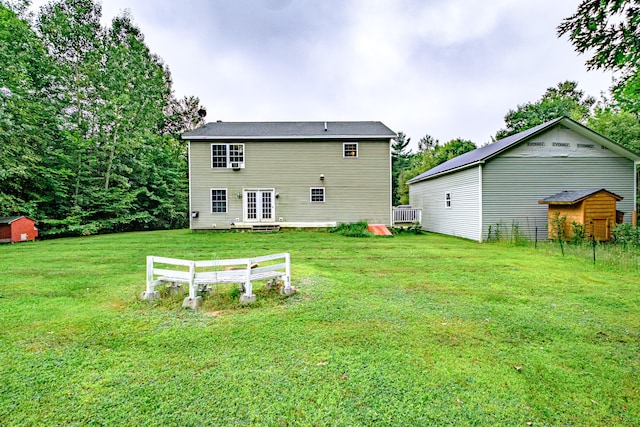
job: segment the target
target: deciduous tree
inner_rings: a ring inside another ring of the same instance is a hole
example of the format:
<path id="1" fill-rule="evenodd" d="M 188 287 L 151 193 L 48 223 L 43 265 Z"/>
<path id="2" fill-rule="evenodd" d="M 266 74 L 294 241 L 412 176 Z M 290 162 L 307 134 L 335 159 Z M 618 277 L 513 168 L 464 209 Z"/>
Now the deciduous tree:
<path id="1" fill-rule="evenodd" d="M 547 89 L 540 100 L 519 105 L 515 110 L 511 110 L 503 117 L 507 126 L 496 133 L 495 141 L 525 130 L 561 116 L 567 116 L 584 124 L 590 115 L 591 109 L 596 101 L 594 97 L 585 95 L 583 91 L 577 89 L 578 83 L 574 81 L 566 81 Z"/>
<path id="2" fill-rule="evenodd" d="M 586 62 L 588 69 L 596 69 L 601 68 L 615 70 L 635 69 L 640 62 L 640 2 L 636 0 L 582 0 L 574 14 L 564 20 L 557 28 L 559 36 L 567 35 L 578 53 L 583 54 L 592 53 L 591 57 Z"/>

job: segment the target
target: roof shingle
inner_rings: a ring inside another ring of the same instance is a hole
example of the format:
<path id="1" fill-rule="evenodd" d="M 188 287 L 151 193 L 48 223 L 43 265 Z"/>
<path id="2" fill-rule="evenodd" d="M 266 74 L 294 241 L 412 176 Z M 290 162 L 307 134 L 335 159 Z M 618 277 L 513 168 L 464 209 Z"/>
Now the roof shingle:
<path id="1" fill-rule="evenodd" d="M 192 140 L 205 139 L 241 139 L 245 138 L 266 139 L 347 138 L 393 138 L 398 135 L 380 121 L 346 121 L 344 122 L 211 122 L 201 127 L 182 135 L 182 139 Z"/>
<path id="2" fill-rule="evenodd" d="M 560 117 L 550 121 L 534 127 L 522 132 L 515 134 L 469 152 L 465 153 L 439 165 L 408 181 L 408 183 L 416 182 L 442 173 L 474 164 L 488 159 L 529 137 L 549 127 L 554 125 L 564 117 Z"/>
<path id="3" fill-rule="evenodd" d="M 623 197 L 617 195 L 603 188 L 594 188 L 590 189 L 569 191 L 563 191 L 543 199 L 538 202 L 540 204 L 573 204 L 578 202 L 590 196 L 600 192 L 605 192 L 611 195 L 618 200 L 623 200 Z"/>

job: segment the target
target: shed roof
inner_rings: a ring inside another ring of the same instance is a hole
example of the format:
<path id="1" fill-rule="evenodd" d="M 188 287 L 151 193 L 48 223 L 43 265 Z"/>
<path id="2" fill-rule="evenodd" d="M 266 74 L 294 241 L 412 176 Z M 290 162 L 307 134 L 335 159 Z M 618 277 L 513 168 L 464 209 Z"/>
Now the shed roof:
<path id="1" fill-rule="evenodd" d="M 565 116 L 562 116 L 544 123 L 519 133 L 515 134 L 469 152 L 465 153 L 439 165 L 408 181 L 409 184 L 446 174 L 485 162 L 505 151 L 557 125 L 562 125 L 574 131 L 579 134 L 596 142 L 609 149 L 617 154 L 635 161 L 640 161 L 640 155 L 637 154 L 606 138 L 592 130 Z"/>
<path id="2" fill-rule="evenodd" d="M 270 140 L 274 139 L 287 140 L 312 139 L 361 139 L 394 138 L 398 135 L 380 121 L 357 121 L 323 122 L 212 122 L 182 135 L 182 139 L 191 140 L 208 140 L 247 139 Z"/>
<path id="3" fill-rule="evenodd" d="M 21 218 L 25 217 L 23 216 L 12 216 L 10 217 L 0 217 L 0 224 L 10 224 Z"/>
<path id="4" fill-rule="evenodd" d="M 597 193 L 604 192 L 609 194 L 618 201 L 623 200 L 623 197 L 602 188 L 595 188 L 590 189 L 569 191 L 563 191 L 548 197 L 538 202 L 540 204 L 566 204 L 568 205 L 577 203 Z"/>

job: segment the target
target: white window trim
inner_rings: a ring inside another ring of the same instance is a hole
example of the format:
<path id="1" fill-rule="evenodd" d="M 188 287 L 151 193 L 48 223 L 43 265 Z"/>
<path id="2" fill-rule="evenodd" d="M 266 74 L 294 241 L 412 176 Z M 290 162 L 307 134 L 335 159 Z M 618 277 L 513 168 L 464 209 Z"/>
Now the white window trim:
<path id="1" fill-rule="evenodd" d="M 210 205 L 210 210 L 211 214 L 227 214 L 229 209 L 229 193 L 227 189 L 228 188 L 211 188 L 209 193 Z M 219 191 L 224 191 L 225 193 L 225 211 L 223 212 L 214 212 L 213 208 L 213 204 L 212 193 L 214 190 Z"/>
<path id="2" fill-rule="evenodd" d="M 451 209 L 451 202 L 452 198 L 451 196 L 451 192 L 446 192 L 445 195 L 445 208 L 447 209 Z"/>
<path id="3" fill-rule="evenodd" d="M 231 155 L 230 151 L 231 146 L 242 146 L 242 158 L 243 158 L 242 162 L 239 162 L 239 168 L 245 168 L 245 143 L 211 143 L 210 154 L 210 165 L 211 169 L 225 169 L 225 167 L 214 167 L 213 162 L 213 147 L 222 145 L 226 146 L 226 169 L 232 168 L 231 161 L 230 159 Z"/>
<path id="4" fill-rule="evenodd" d="M 326 192 L 325 187 L 310 187 L 310 203 L 325 203 L 326 201 Z M 313 200 L 313 190 L 322 190 L 322 201 Z"/>
<path id="5" fill-rule="evenodd" d="M 343 143 L 343 158 L 352 159 L 358 158 L 359 156 L 359 144 L 356 142 L 347 142 Z M 351 145 L 355 145 L 355 156 L 346 156 L 345 154 L 346 150 L 346 146 L 347 144 Z"/>

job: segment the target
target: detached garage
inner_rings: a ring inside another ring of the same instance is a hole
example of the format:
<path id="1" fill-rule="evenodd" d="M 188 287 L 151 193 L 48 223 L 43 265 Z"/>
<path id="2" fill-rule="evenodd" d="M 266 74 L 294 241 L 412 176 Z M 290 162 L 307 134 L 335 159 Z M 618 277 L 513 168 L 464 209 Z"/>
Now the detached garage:
<path id="1" fill-rule="evenodd" d="M 0 217 L 0 243 L 11 243 L 25 241 L 32 241 L 36 239 L 38 235 L 38 230 L 35 226 L 34 220 L 24 216 L 16 216 L 12 217 Z"/>
<path id="2" fill-rule="evenodd" d="M 533 240 L 546 239 L 548 235 L 548 207 L 537 202 L 564 190 L 603 189 L 618 196 L 617 209 L 623 214 L 623 220 L 630 223 L 635 221 L 637 205 L 636 171 L 640 165 L 640 154 L 631 151 L 567 117 L 560 117 L 449 160 L 409 181 L 409 203 L 415 208 L 422 209 L 422 227 L 427 231 L 453 235 L 484 242 L 490 238 L 490 230 L 502 226 L 508 235 L 510 227 Z"/>

